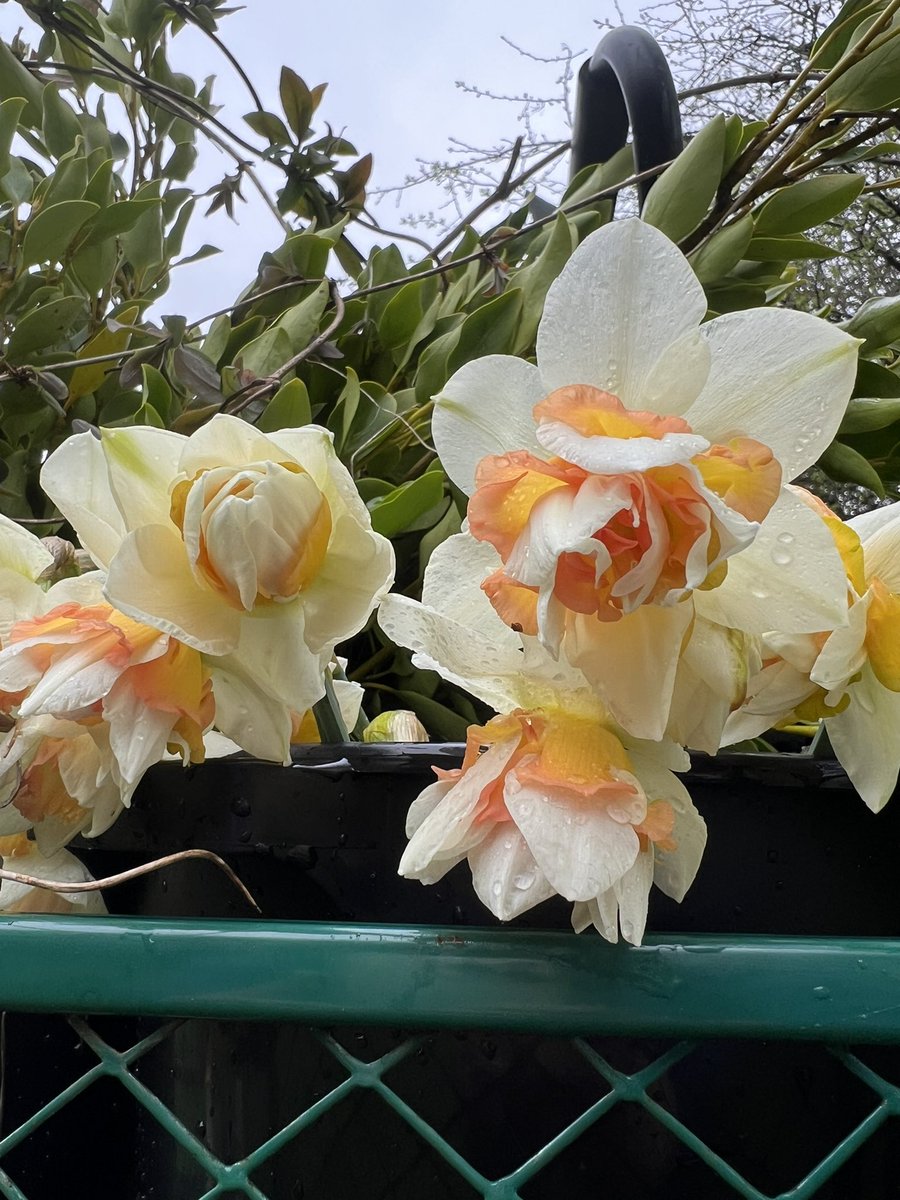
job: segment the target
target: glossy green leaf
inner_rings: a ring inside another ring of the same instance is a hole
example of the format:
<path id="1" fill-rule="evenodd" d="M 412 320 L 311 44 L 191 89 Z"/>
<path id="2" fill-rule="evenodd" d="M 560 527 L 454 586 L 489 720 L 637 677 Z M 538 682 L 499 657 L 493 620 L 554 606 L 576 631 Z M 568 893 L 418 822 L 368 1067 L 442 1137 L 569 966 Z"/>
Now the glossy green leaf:
<path id="1" fill-rule="evenodd" d="M 566 216 L 560 212 L 550 229 L 549 234 L 537 258 L 512 276 L 508 285 L 510 289 L 520 289 L 523 295 L 523 309 L 517 337 L 513 346 L 513 353 L 523 353 L 532 346 L 543 310 L 545 298 L 550 286 L 560 273 L 574 250 L 576 239 L 574 229 Z"/>
<path id="2" fill-rule="evenodd" d="M 12 140 L 17 128 L 21 115 L 26 103 L 22 97 L 14 97 L 3 101 L 0 105 L 0 177 L 6 174 L 10 167 L 10 151 Z"/>
<path id="3" fill-rule="evenodd" d="M 305 383 L 298 377 L 287 382 L 277 391 L 256 423 L 257 427 L 262 431 L 268 433 L 287 428 L 297 428 L 309 424 L 311 420 L 311 412 L 308 391 Z"/>
<path id="4" fill-rule="evenodd" d="M 508 290 L 480 307 L 467 316 L 459 332 L 457 344 L 448 357 L 447 365 L 451 374 L 460 366 L 474 359 L 490 354 L 511 352 L 516 339 L 523 306 L 523 293 L 519 290 Z"/>
<path id="5" fill-rule="evenodd" d="M 826 175 L 799 181 L 775 192 L 756 212 L 756 236 L 778 236 L 797 233 L 824 223 L 844 211 L 857 198 L 865 183 L 864 177 L 854 174 L 842 173 Z"/>
<path id="6" fill-rule="evenodd" d="M 29 221 L 22 243 L 22 260 L 25 267 L 40 263 L 62 261 L 67 250 L 86 221 L 99 211 L 99 205 L 83 200 L 71 200 L 59 203 L 41 211 Z"/>
<path id="7" fill-rule="evenodd" d="M 753 220 L 750 214 L 746 214 L 735 222 L 718 230 L 701 246 L 688 257 L 694 271 L 701 283 L 708 284 L 719 281 L 729 274 L 745 254 L 753 233 Z"/>
<path id="8" fill-rule="evenodd" d="M 282 121 L 277 115 L 263 111 L 254 111 L 244 115 L 244 120 L 254 132 L 267 139 L 272 145 L 289 145 L 291 141 L 290 133 Z"/>
<path id="9" fill-rule="evenodd" d="M 859 397 L 867 397 L 874 396 L 894 398 L 900 396 L 900 377 L 893 371 L 878 363 L 864 359 L 860 359 L 857 365 L 857 372 L 852 395 Z"/>
<path id="10" fill-rule="evenodd" d="M 57 159 L 72 149 L 80 132 L 80 127 L 75 113 L 61 96 L 57 86 L 51 83 L 44 86 L 42 98 L 42 133 L 45 144 L 52 155 Z"/>
<path id="11" fill-rule="evenodd" d="M 900 397 L 881 398 L 857 397 L 850 400 L 847 410 L 839 429 L 839 434 L 855 434 L 884 429 L 900 419 Z"/>
<path id="12" fill-rule="evenodd" d="M 814 44 L 810 57 L 810 63 L 818 69 L 828 70 L 835 66 L 847 48 L 859 25 L 868 18 L 872 11 L 872 0 L 846 0 L 835 17 L 820 35 Z"/>
<path id="13" fill-rule="evenodd" d="M 443 471 L 433 470 L 395 488 L 385 496 L 377 499 L 370 504 L 373 528 L 385 537 L 395 537 L 411 526 L 416 519 L 439 502 L 443 494 Z"/>
<path id="14" fill-rule="evenodd" d="M 43 86 L 16 56 L 5 42 L 0 41 L 0 97 L 4 100 L 11 98 L 22 98 L 25 103 L 21 116 L 22 122 L 30 128 L 40 129 L 43 116 Z"/>
<path id="15" fill-rule="evenodd" d="M 865 457 L 851 447 L 839 441 L 834 441 L 819 459 L 819 465 L 834 480 L 859 484 L 870 489 L 882 498 L 885 494 L 884 485 L 878 473 Z"/>
<path id="16" fill-rule="evenodd" d="M 119 319 L 123 327 L 112 329 L 105 327 L 79 349 L 75 358 L 82 359 L 94 358 L 123 351 L 127 348 L 131 334 L 126 327 L 138 316 L 140 309 L 136 304 L 119 313 Z M 70 402 L 74 402 L 82 396 L 93 392 L 103 384 L 109 372 L 115 372 L 118 368 L 115 362 L 88 363 L 75 369 L 69 382 L 69 394 Z"/>
<path id="17" fill-rule="evenodd" d="M 9 339 L 6 354 L 10 361 L 20 366 L 34 353 L 59 344 L 68 333 L 88 318 L 86 303 L 80 296 L 62 296 L 56 299 L 45 301 L 37 308 L 20 319 Z"/>
<path id="18" fill-rule="evenodd" d="M 895 18 L 892 31 L 894 35 L 886 43 L 866 52 L 861 60 L 844 72 L 826 92 L 826 111 L 868 112 L 891 106 L 900 99 L 900 26 Z"/>
<path id="19" fill-rule="evenodd" d="M 649 192 L 641 214 L 645 222 L 659 229 L 674 241 L 681 241 L 699 225 L 708 211 L 722 177 L 726 139 L 726 124 L 724 115 L 718 114 L 692 139 L 674 162 L 662 173 Z"/>
<path id="20" fill-rule="evenodd" d="M 173 394 L 168 382 L 158 369 L 148 363 L 142 363 L 141 367 L 142 379 L 142 389 L 141 393 L 144 404 L 152 407 L 167 425 L 173 416 Z"/>
<path id="21" fill-rule="evenodd" d="M 101 209 L 85 228 L 83 246 L 90 246 L 121 235 L 134 228 L 140 218 L 154 208 L 159 209 L 161 205 L 159 200 L 151 198 L 145 199 L 130 199 L 119 201 Z"/>
<path id="22" fill-rule="evenodd" d="M 813 241 L 800 235 L 782 237 L 752 237 L 744 257 L 752 261 L 789 261 L 809 259 L 826 260 L 835 257 L 841 252 L 830 246 Z"/>
<path id="23" fill-rule="evenodd" d="M 842 327 L 852 336 L 864 339 L 859 353 L 868 354 L 887 346 L 900 338 L 900 295 L 868 299 L 858 310 L 850 320 L 844 323 Z"/>

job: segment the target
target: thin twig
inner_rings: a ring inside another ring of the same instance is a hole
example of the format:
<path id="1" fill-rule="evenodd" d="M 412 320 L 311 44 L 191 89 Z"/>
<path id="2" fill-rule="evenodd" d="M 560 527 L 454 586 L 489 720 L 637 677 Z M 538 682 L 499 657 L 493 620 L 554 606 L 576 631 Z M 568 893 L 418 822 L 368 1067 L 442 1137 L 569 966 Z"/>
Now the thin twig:
<path id="1" fill-rule="evenodd" d="M 167 4 L 185 21 L 193 24 L 205 34 L 226 58 L 246 87 L 253 101 L 256 111 L 264 111 L 263 103 L 252 82 L 231 50 L 217 35 L 206 27 L 196 16 L 189 6 L 176 0 L 166 0 Z"/>
<path id="2" fill-rule="evenodd" d="M 206 849 L 187 849 L 100 879 L 80 882 L 65 882 L 43 879 L 0 868 L 0 879 L 58 893 L 85 893 L 119 885 L 144 875 L 188 859 L 205 859 L 220 868 L 253 908 L 261 912 L 258 904 L 230 866 L 221 857 Z"/>

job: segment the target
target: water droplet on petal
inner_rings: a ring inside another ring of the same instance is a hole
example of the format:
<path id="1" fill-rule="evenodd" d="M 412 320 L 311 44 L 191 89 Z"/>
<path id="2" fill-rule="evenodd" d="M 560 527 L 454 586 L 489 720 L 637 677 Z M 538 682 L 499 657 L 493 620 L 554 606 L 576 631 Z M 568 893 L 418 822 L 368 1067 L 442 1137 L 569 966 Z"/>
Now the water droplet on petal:
<path id="1" fill-rule="evenodd" d="M 793 560 L 793 555 L 787 550 L 776 546 L 771 549 L 770 556 L 773 563 L 778 566 L 789 566 Z"/>

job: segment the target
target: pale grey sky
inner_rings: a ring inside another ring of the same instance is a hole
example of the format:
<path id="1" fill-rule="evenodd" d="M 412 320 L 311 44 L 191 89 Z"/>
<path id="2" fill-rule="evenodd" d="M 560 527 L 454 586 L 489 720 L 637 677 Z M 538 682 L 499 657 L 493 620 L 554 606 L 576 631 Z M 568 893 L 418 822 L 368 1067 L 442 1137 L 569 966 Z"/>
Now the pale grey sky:
<path id="1" fill-rule="evenodd" d="M 248 0 L 243 10 L 221 20 L 220 33 L 258 89 L 266 106 L 280 113 L 277 88 L 280 66 L 285 62 L 311 86 L 325 81 L 330 85 L 317 115 L 317 130 L 326 121 L 355 144 L 360 153 L 373 152 L 375 163 L 372 187 L 391 187 L 416 170 L 416 158 L 446 159 L 450 137 L 481 146 L 517 136 L 519 104 L 479 99 L 456 87 L 459 80 L 502 94 L 553 95 L 560 68 L 529 61 L 501 40 L 508 36 L 530 54 L 554 57 L 564 45 L 588 53 L 603 34 L 596 21 L 619 21 L 613 0 L 571 0 L 560 6 L 537 0 L 457 0 L 456 4 L 410 6 L 407 0 L 345 0 L 340 6 L 302 5 L 296 0 Z M 207 241 L 221 247 L 223 254 L 177 271 L 163 308 L 193 316 L 228 302 L 252 279 L 261 252 L 277 247 L 282 236 L 274 219 L 261 204 L 253 203 L 237 210 L 237 226 L 221 214 L 196 222 L 186 252 Z M 214 99 L 224 106 L 223 119 L 247 133 L 240 118 L 253 107 L 243 85 L 215 47 L 196 30 L 186 30 L 173 41 L 171 60 L 195 78 L 216 74 Z M 391 201 L 383 201 L 375 211 L 383 225 L 395 227 L 403 211 L 422 212 L 434 207 L 442 194 L 424 189 L 404 197 L 399 214 Z M 211 147 L 202 156 L 203 187 L 232 170 L 231 161 Z M 0 34 L 7 37 L 27 22 L 18 3 L 7 3 L 0 14 Z M 547 136 L 567 137 L 561 110 L 553 109 L 543 119 Z M 622 10 L 627 19 L 635 19 L 638 0 L 625 0 Z"/>

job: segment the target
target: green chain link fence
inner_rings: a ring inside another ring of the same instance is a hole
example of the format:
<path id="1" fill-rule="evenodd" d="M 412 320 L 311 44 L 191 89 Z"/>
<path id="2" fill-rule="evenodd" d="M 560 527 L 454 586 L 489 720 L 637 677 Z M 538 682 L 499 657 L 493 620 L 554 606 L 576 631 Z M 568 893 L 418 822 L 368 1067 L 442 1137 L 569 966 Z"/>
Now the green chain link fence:
<path id="1" fill-rule="evenodd" d="M 100 1200 L 249 1198 L 256 1200 L 482 1197 L 486 1200 L 577 1200 L 603 1196 L 804 1200 L 812 1196 L 880 1200 L 900 1194 L 900 943 L 872 939 L 656 937 L 638 950 L 564 933 L 289 923 L 21 917 L 0 924 L 0 1005 L 5 1011 L 0 1193 L 11 1200 L 87 1194 Z"/>

